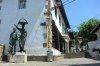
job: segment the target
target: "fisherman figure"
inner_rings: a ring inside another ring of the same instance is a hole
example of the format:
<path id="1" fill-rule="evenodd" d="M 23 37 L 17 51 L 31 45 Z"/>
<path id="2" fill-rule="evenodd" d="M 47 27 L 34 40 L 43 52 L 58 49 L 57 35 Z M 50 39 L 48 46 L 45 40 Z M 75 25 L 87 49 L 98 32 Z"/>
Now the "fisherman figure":
<path id="1" fill-rule="evenodd" d="M 18 40 L 17 31 L 16 33 L 16 28 L 13 28 L 13 32 L 10 34 L 9 43 L 10 44 L 9 47 L 9 53 L 13 55 L 14 53 L 15 55 L 16 49 L 16 43 Z"/>

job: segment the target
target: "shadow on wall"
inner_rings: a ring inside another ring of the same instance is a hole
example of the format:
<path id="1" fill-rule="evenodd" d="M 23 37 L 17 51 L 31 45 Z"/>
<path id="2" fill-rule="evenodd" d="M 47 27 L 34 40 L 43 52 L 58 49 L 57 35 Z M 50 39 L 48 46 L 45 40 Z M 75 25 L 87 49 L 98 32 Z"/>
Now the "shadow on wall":
<path id="1" fill-rule="evenodd" d="M 75 64 L 75 65 L 68 65 L 68 66 L 100 66 L 100 63 L 94 63 L 94 64 Z M 67 66 L 67 65 L 66 66 Z"/>

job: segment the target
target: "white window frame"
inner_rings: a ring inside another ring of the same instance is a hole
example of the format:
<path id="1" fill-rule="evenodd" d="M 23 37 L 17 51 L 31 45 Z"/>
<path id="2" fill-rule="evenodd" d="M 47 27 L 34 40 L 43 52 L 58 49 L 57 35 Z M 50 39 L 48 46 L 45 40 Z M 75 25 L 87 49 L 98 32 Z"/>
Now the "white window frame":
<path id="1" fill-rule="evenodd" d="M 19 0 L 19 9 L 23 9 L 26 8 L 26 0 Z"/>

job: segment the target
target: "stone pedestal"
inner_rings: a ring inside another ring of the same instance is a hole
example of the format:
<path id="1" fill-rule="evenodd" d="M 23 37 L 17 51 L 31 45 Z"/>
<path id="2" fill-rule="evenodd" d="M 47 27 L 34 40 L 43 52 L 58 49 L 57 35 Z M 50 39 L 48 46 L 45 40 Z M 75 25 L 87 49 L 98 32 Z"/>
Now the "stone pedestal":
<path id="1" fill-rule="evenodd" d="M 14 62 L 14 55 L 10 55 L 9 53 L 8 57 L 8 61 L 12 63 Z"/>
<path id="2" fill-rule="evenodd" d="M 24 63 L 27 62 L 27 57 L 26 53 L 22 52 L 16 52 L 16 54 L 12 56 L 13 55 L 9 55 L 8 59 L 10 63 L 11 62 L 20 63 Z"/>

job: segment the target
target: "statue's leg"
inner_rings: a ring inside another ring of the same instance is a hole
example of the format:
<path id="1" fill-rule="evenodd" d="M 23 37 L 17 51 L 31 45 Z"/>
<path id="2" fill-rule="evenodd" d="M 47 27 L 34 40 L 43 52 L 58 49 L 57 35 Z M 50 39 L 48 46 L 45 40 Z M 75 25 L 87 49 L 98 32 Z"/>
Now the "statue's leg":
<path id="1" fill-rule="evenodd" d="M 22 47 L 22 51 L 25 52 L 24 47 L 25 44 L 23 42 Z"/>
<path id="2" fill-rule="evenodd" d="M 14 55 L 16 51 L 16 44 L 14 44 Z"/>
<path id="3" fill-rule="evenodd" d="M 25 44 L 25 37 L 22 41 L 22 51 L 25 52 L 24 48 Z"/>
<path id="4" fill-rule="evenodd" d="M 11 45 L 11 55 L 13 52 L 13 45 Z"/>
<path id="5" fill-rule="evenodd" d="M 8 52 L 11 53 L 11 45 L 9 45 L 9 49 Z"/>
<path id="6" fill-rule="evenodd" d="M 20 50 L 19 50 L 21 53 L 21 44 L 19 39 L 19 46 Z"/>
<path id="7" fill-rule="evenodd" d="M 20 52 L 22 52 L 22 49 L 21 40 L 19 40 L 19 44 Z"/>
<path id="8" fill-rule="evenodd" d="M 22 52 L 22 48 L 21 44 L 19 44 L 20 48 L 20 52 Z"/>

